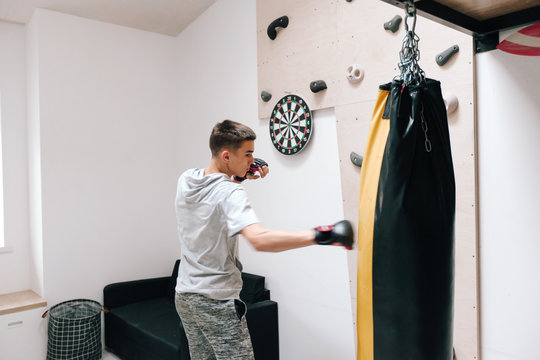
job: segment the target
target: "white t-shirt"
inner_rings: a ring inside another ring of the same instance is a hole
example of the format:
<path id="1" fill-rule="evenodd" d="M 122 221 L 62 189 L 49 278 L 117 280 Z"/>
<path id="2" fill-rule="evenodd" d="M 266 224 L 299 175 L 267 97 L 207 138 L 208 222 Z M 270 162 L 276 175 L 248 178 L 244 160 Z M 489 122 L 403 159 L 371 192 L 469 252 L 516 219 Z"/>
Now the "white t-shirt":
<path id="1" fill-rule="evenodd" d="M 176 292 L 198 293 L 217 300 L 238 299 L 242 286 L 241 276 L 242 266 L 238 258 L 238 243 L 237 234 L 247 226 L 259 222 L 249 202 L 246 191 L 241 185 L 234 182 L 224 173 L 215 173 L 204 177 L 204 169 L 191 169 L 184 172 L 178 180 L 176 200 L 176 210 L 178 231 L 182 254 L 176 288 Z"/>

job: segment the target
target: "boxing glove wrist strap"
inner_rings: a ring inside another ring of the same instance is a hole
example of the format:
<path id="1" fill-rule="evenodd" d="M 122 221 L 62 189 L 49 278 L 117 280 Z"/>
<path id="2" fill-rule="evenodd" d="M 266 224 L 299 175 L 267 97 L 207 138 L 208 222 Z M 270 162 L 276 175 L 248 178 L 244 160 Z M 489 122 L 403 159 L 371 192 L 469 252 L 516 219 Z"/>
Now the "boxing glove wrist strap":
<path id="1" fill-rule="evenodd" d="M 254 163 L 250 165 L 250 169 L 247 172 L 244 177 L 242 177 L 235 175 L 234 177 L 236 181 L 241 182 L 242 182 L 247 179 L 247 175 L 255 175 L 255 173 L 260 167 L 264 166 L 268 166 L 268 163 L 267 163 L 263 160 L 259 158 L 254 158 Z"/>
<path id="2" fill-rule="evenodd" d="M 319 244 L 320 245 L 329 245 L 333 243 L 332 236 L 332 231 L 334 227 L 333 225 L 328 225 L 326 226 L 318 226 L 314 229 L 316 230 L 315 242 Z"/>

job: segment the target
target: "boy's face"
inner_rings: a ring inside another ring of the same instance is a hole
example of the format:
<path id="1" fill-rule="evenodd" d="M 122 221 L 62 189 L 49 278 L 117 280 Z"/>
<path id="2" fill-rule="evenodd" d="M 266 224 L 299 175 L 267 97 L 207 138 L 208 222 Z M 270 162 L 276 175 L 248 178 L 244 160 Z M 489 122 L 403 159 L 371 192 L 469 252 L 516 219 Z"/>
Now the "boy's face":
<path id="1" fill-rule="evenodd" d="M 249 169 L 250 165 L 254 163 L 254 159 L 253 155 L 254 149 L 254 140 L 247 140 L 242 142 L 241 146 L 234 152 L 229 152 L 229 156 L 228 167 L 232 175 L 244 176 Z"/>

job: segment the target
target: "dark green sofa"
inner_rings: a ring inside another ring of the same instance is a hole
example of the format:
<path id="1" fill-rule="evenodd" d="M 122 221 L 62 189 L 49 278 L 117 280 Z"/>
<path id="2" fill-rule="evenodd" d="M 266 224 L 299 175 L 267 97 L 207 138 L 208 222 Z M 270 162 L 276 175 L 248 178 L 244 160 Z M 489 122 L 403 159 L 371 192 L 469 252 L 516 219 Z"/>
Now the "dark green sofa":
<path id="1" fill-rule="evenodd" d="M 104 289 L 105 327 L 105 347 L 120 358 L 127 360 L 190 360 L 187 339 L 174 305 L 174 291 L 180 261 L 176 260 L 172 276 L 124 282 L 107 285 Z M 244 284 L 240 297 L 247 305 L 247 321 L 253 345 L 256 360 L 279 360 L 278 320 L 277 303 L 270 300 L 270 291 L 264 288 L 265 278 L 257 275 L 242 273 Z"/>

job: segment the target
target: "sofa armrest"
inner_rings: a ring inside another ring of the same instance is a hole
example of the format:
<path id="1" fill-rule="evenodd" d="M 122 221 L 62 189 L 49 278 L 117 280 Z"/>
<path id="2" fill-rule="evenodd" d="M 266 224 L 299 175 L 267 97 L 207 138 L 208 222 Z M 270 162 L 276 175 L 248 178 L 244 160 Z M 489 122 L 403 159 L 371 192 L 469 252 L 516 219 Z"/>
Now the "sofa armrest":
<path id="1" fill-rule="evenodd" d="M 108 309 L 140 301 L 147 300 L 152 298 L 166 296 L 167 292 L 167 288 L 171 278 L 169 276 L 165 277 L 115 283 L 105 286 L 103 291 L 104 299 L 104 307 Z"/>
<path id="2" fill-rule="evenodd" d="M 242 273 L 243 288 L 240 293 L 240 297 L 244 302 L 249 303 L 255 303 L 264 300 L 269 300 L 269 291 L 265 289 L 265 277 L 258 275 L 247 273 Z"/>
<path id="3" fill-rule="evenodd" d="M 259 360 L 279 360 L 279 342 L 278 319 L 278 307 L 276 302 L 270 300 L 266 300 L 255 303 L 248 304 L 246 317 L 256 359 Z"/>

